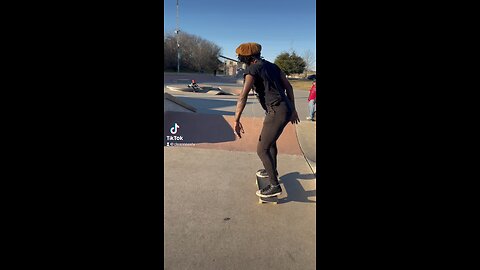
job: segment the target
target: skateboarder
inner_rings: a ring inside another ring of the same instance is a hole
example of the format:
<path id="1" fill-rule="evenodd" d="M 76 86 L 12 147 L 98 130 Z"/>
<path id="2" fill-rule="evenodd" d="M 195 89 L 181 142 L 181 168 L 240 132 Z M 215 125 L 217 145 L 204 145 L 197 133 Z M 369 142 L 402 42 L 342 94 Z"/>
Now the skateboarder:
<path id="1" fill-rule="evenodd" d="M 193 79 L 192 78 L 191 84 L 188 85 L 189 89 L 190 87 L 192 88 L 194 92 L 199 89 L 199 87 L 195 80 Z"/>
<path id="2" fill-rule="evenodd" d="M 266 114 L 257 147 L 257 153 L 265 169 L 257 171 L 257 176 L 269 178 L 270 184 L 256 193 L 260 197 L 266 198 L 276 196 L 283 193 L 278 181 L 277 160 L 277 149 L 276 142 L 283 131 L 284 127 L 290 122 L 295 125 L 300 122 L 295 106 L 293 89 L 285 75 L 278 66 L 261 58 L 261 45 L 257 43 L 242 43 L 236 50 L 239 61 L 244 63 L 248 66 L 244 71 L 244 82 L 243 89 L 238 99 L 234 121 L 234 129 L 239 139 L 244 131 L 240 119 L 246 104 L 249 92 L 253 88 L 257 94 L 260 103 Z"/>

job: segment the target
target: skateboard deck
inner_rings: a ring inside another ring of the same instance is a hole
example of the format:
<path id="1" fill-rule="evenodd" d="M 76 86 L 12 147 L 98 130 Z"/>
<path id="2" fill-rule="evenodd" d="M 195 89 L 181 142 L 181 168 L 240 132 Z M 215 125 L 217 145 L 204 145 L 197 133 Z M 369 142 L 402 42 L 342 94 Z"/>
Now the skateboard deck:
<path id="1" fill-rule="evenodd" d="M 264 178 L 256 176 L 256 180 L 257 188 L 260 189 L 261 189 L 270 184 L 269 179 L 270 178 Z M 259 200 L 258 204 L 269 203 L 277 204 L 278 200 L 278 197 L 276 196 L 265 198 L 259 197 L 257 196 Z"/>

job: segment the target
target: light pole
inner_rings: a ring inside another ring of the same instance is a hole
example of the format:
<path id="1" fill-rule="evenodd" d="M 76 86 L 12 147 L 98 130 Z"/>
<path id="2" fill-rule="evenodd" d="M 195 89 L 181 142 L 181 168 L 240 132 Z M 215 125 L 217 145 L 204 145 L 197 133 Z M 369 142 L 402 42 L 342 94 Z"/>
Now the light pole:
<path id="1" fill-rule="evenodd" d="M 177 73 L 179 73 L 180 69 L 180 52 L 179 37 L 179 33 L 178 22 L 179 18 L 178 13 L 179 5 L 178 0 L 176 2 L 176 12 L 177 10 L 176 17 L 176 31 L 175 31 L 177 38 Z"/>

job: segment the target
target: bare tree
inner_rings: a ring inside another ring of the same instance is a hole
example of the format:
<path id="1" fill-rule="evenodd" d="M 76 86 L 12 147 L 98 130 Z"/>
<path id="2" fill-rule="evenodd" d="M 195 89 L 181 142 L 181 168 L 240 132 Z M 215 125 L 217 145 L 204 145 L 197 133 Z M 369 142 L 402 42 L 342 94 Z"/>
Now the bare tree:
<path id="1" fill-rule="evenodd" d="M 305 75 L 306 76 L 307 76 L 307 72 L 313 70 L 314 65 L 316 61 L 315 56 L 315 54 L 309 49 L 308 49 L 303 53 L 302 57 L 306 64 Z"/>
<path id="2" fill-rule="evenodd" d="M 175 37 L 173 33 L 169 33 L 164 36 L 164 69 L 166 70 L 170 69 L 173 70 L 171 71 L 176 70 L 177 62 L 177 45 Z"/>
<path id="3" fill-rule="evenodd" d="M 180 69 L 183 71 L 210 72 L 218 68 L 218 59 L 221 49 L 219 46 L 198 36 L 189 34 L 184 32 L 180 32 L 178 37 L 180 46 L 178 49 L 176 46 L 176 36 L 173 34 L 167 34 L 164 38 L 164 67 L 166 70 L 176 68 L 176 61 L 177 50 L 180 50 Z"/>

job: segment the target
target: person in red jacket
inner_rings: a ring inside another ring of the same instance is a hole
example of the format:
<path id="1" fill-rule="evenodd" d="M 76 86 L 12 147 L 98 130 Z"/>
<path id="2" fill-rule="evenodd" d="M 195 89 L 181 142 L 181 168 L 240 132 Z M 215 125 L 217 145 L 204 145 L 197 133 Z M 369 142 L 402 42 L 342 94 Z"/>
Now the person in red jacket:
<path id="1" fill-rule="evenodd" d="M 309 112 L 309 116 L 307 116 L 307 120 L 315 121 L 314 120 L 314 115 L 316 111 L 316 81 L 314 80 L 312 85 L 308 99 Z"/>

